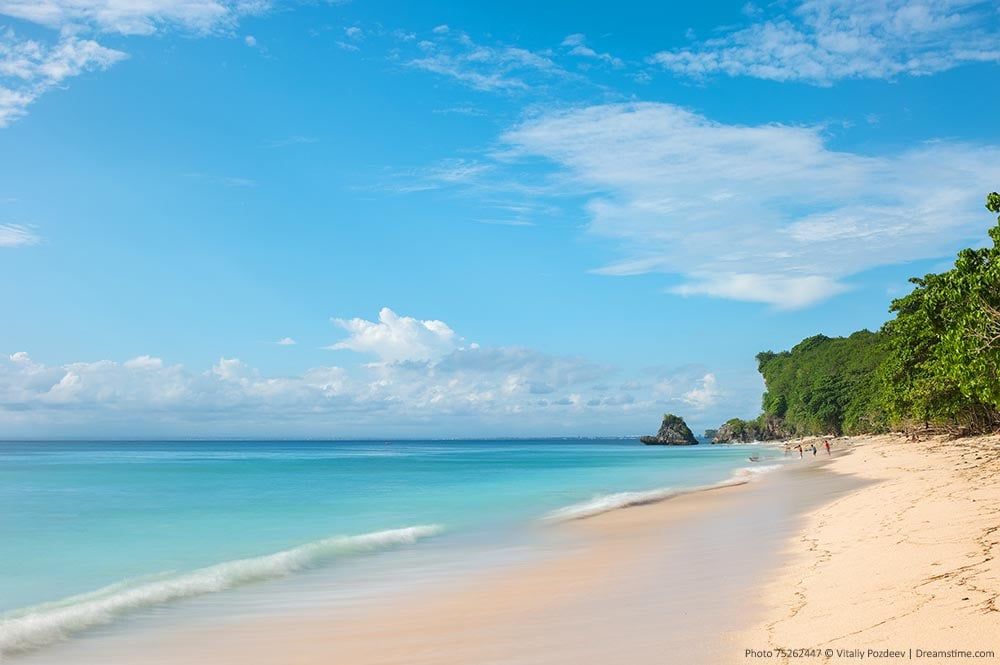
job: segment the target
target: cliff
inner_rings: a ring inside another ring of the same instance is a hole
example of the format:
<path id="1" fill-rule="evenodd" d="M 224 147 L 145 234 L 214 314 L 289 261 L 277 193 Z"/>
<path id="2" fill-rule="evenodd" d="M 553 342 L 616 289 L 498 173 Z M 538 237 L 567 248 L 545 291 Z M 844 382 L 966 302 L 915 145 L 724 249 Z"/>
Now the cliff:
<path id="1" fill-rule="evenodd" d="M 795 434 L 786 425 L 783 419 L 774 417 L 762 417 L 747 422 L 737 418 L 731 419 L 719 427 L 711 442 L 712 444 L 727 443 L 748 443 L 754 441 L 771 441 L 789 438 Z"/>

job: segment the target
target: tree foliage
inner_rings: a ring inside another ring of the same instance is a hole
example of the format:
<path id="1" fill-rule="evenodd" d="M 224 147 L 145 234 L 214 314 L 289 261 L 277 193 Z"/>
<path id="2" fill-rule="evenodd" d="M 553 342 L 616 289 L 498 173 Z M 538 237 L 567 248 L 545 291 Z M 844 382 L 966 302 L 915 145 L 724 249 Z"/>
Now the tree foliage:
<path id="1" fill-rule="evenodd" d="M 762 402 L 763 414 L 755 421 L 730 421 L 730 427 L 737 429 L 780 421 L 782 430 L 797 434 L 857 433 L 896 428 L 930 427 L 960 432 L 981 432 L 1000 426 L 1000 219 L 989 231 L 992 247 L 961 250 L 951 270 L 910 280 L 915 289 L 890 305 L 895 318 L 885 323 L 878 334 L 863 330 L 841 339 L 818 335 L 807 338 L 788 351 L 757 354 L 758 367 L 767 385 Z M 1000 195 L 994 192 L 987 197 L 986 208 L 1000 214 Z"/>
<path id="2" fill-rule="evenodd" d="M 877 334 L 863 329 L 846 338 L 832 338 L 820 335 L 807 338 L 788 351 L 778 353 L 766 352 L 757 355 L 758 367 L 765 381 L 766 389 L 762 401 L 763 417 L 783 420 L 783 429 L 795 434 L 851 433 L 876 429 L 882 426 L 878 413 L 873 407 L 874 381 L 873 374 L 881 363 L 884 353 Z"/>
<path id="3" fill-rule="evenodd" d="M 965 249 L 960 252 L 951 271 L 910 279 L 915 286 L 910 294 L 893 302 L 891 309 L 897 316 L 882 327 L 889 355 L 880 373 L 884 386 L 883 403 L 894 423 L 932 425 L 965 431 L 982 431 L 1000 423 L 1000 220 L 989 232 L 994 246 L 980 249 Z M 1000 194 L 990 193 L 985 206 L 993 213 L 1000 212 Z"/>

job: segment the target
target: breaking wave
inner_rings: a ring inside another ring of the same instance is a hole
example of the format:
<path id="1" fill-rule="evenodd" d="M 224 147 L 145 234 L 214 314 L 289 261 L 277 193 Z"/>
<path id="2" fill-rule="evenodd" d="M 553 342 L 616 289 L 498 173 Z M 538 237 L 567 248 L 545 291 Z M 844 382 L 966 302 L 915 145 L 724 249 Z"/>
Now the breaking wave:
<path id="1" fill-rule="evenodd" d="M 548 513 L 545 518 L 551 521 L 563 521 L 588 518 L 603 513 L 619 509 L 659 502 L 681 495 L 726 487 L 742 485 L 781 467 L 781 464 L 738 468 L 728 479 L 714 484 L 680 489 L 664 488 L 642 491 L 629 491 L 597 496 L 589 500 L 564 507 Z"/>
<path id="2" fill-rule="evenodd" d="M 108 623 L 118 617 L 137 610 L 177 600 L 214 593 L 251 583 L 283 577 L 340 557 L 380 551 L 413 544 L 419 540 L 439 534 L 444 529 L 437 525 L 426 525 L 348 536 L 331 537 L 268 555 L 230 561 L 153 581 L 148 579 L 114 584 L 93 592 L 5 613 L 0 616 L 0 657 L 50 644 L 92 627 Z"/>

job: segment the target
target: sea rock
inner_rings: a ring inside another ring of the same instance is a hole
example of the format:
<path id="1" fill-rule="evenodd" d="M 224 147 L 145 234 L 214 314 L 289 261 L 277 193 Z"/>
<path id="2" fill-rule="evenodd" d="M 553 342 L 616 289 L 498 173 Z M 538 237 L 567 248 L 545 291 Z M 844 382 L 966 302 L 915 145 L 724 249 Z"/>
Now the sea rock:
<path id="1" fill-rule="evenodd" d="M 696 445 L 698 442 L 691 431 L 682 418 L 671 414 L 665 414 L 660 428 L 658 432 L 655 436 L 644 436 L 640 437 L 640 441 L 644 444 L 649 445 Z"/>

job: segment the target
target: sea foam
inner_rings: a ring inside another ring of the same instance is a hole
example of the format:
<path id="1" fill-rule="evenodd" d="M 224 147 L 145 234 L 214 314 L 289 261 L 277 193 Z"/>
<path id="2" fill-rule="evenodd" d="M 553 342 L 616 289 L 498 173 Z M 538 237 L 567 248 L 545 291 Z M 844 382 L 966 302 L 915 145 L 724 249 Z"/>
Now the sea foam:
<path id="1" fill-rule="evenodd" d="M 651 490 L 622 492 L 598 496 L 586 501 L 570 505 L 546 514 L 545 519 L 552 521 L 563 521 L 587 518 L 614 510 L 659 502 L 681 495 L 726 487 L 741 485 L 756 479 L 767 473 L 781 468 L 781 464 L 746 467 L 735 470 L 729 478 L 714 484 L 677 489 L 671 488 L 659 488 Z"/>
<path id="2" fill-rule="evenodd" d="M 62 640 L 80 631 L 110 622 L 124 614 L 163 603 L 222 591 L 255 582 L 283 577 L 339 557 L 378 551 L 414 544 L 419 540 L 442 533 L 443 527 L 436 525 L 426 525 L 348 536 L 331 537 L 268 555 L 231 561 L 152 581 L 148 579 L 114 584 L 93 592 L 5 613 L 0 616 L 0 661 L 5 656 Z"/>

